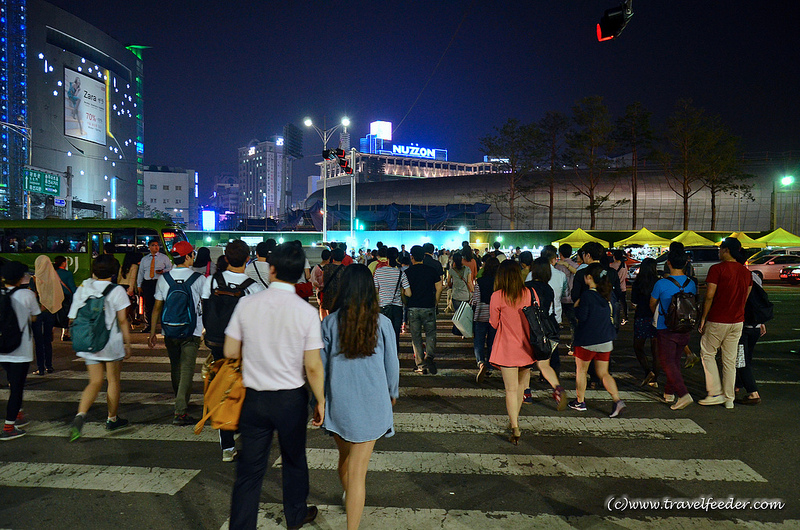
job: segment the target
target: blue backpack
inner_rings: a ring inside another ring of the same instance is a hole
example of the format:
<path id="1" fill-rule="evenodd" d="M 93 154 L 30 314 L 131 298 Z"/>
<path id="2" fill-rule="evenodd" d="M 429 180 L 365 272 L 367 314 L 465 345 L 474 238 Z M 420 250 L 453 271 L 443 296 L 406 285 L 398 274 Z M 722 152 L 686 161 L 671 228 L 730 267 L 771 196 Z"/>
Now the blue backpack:
<path id="1" fill-rule="evenodd" d="M 197 325 L 197 311 L 193 298 L 191 288 L 194 282 L 203 276 L 195 271 L 187 280 L 175 280 L 168 271 L 163 276 L 169 286 L 169 290 L 165 299 L 162 315 L 162 330 L 165 337 L 175 339 L 184 339 L 192 336 Z"/>
<path id="2" fill-rule="evenodd" d="M 110 338 L 110 329 L 105 326 L 105 297 L 117 286 L 112 283 L 105 288 L 101 296 L 89 297 L 77 312 L 76 317 L 70 325 L 70 332 L 72 336 L 72 347 L 77 352 L 86 352 L 95 353 L 104 349 Z M 118 322 L 115 315 L 114 323 Z"/>

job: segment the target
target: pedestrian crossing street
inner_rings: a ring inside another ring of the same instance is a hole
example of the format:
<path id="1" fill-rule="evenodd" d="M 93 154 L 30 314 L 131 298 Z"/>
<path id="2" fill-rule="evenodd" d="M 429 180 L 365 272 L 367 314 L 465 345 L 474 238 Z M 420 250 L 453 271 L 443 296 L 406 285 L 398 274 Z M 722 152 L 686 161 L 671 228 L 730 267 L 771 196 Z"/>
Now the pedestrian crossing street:
<path id="1" fill-rule="evenodd" d="M 724 513 L 651 511 L 615 513 L 605 509 L 605 498 L 612 493 L 651 497 L 667 495 L 691 498 L 704 494 L 751 496 L 746 492 L 770 489 L 770 473 L 756 460 L 748 462 L 716 450 L 707 424 L 697 419 L 698 412 L 710 412 L 695 406 L 677 413 L 670 411 L 654 391 L 640 389 L 636 373 L 614 372 L 628 409 L 621 418 L 607 418 L 611 400 L 604 390 L 587 390 L 588 412 L 557 411 L 549 390 L 533 383 L 534 404 L 524 405 L 520 421 L 523 437 L 518 447 L 507 442 L 503 384 L 497 373 L 478 386 L 471 342 L 449 335 L 448 315 L 440 315 L 439 375 L 414 375 L 409 334 L 401 336 L 401 389 L 395 415 L 395 437 L 378 441 L 370 463 L 363 528 L 455 529 L 588 528 L 748 528 L 751 512 Z M 42 378 L 30 377 L 24 400 L 30 417 L 29 437 L 3 444 L 0 462 L 0 495 L 23 498 L 25 492 L 68 492 L 79 502 L 88 502 L 99 492 L 120 504 L 138 502 L 180 510 L 200 497 L 212 506 L 202 519 L 184 519 L 186 528 L 227 528 L 228 506 L 236 466 L 220 463 L 217 433 L 208 427 L 198 436 L 188 427 L 171 426 L 172 393 L 165 349 L 150 350 L 139 335 L 133 357 L 123 365 L 121 415 L 131 420 L 132 427 L 110 434 L 103 426 L 105 393 L 99 395 L 79 442 L 67 445 L 67 427 L 87 379 L 81 361 L 64 352 L 55 374 Z M 317 528 L 345 528 L 346 522 L 336 470 L 338 457 L 333 440 L 309 425 L 308 456 L 311 487 L 309 502 L 320 506 Z M 259 513 L 259 528 L 285 528 L 280 495 L 280 453 L 274 444 Z M 564 355 L 562 377 L 570 397 L 574 395 L 574 363 Z M 38 449 L 25 461 L 15 461 L 12 445 L 29 442 Z M 780 519 L 757 528 L 797 528 L 800 521 Z M 148 527 L 181 527 L 155 515 Z M 107 452 L 136 452 L 137 458 L 105 457 Z M 198 368 L 193 397 L 196 405 L 202 385 Z M 49 458 L 47 448 L 57 448 L 58 457 Z M 197 359 L 200 365 L 208 352 L 202 349 Z M 0 400 L 7 400 L 9 391 L 2 389 Z M 119 523 L 122 528 L 142 525 Z"/>

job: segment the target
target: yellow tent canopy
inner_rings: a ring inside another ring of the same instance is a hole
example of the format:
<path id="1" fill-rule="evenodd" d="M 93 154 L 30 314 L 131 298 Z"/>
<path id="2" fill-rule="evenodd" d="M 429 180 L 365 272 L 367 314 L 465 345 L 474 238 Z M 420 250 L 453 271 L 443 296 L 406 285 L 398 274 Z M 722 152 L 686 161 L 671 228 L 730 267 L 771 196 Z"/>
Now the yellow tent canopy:
<path id="1" fill-rule="evenodd" d="M 748 236 L 743 232 L 733 232 L 729 237 L 735 238 L 739 240 L 743 248 L 765 248 L 767 244 L 753 239 Z M 720 246 L 721 242 L 722 241 L 715 243 L 716 246 Z"/>
<path id="2" fill-rule="evenodd" d="M 552 242 L 556 246 L 563 244 L 568 244 L 574 247 L 579 247 L 588 242 L 592 241 L 597 242 L 607 248 L 610 246 L 608 242 L 591 235 L 582 229 L 579 228 L 567 236 L 557 241 Z"/>
<path id="3" fill-rule="evenodd" d="M 683 243 L 684 247 L 705 246 L 715 245 L 713 241 L 702 236 L 691 230 L 688 230 L 675 237 L 671 241 Z M 800 238 L 798 238 L 799 242 Z"/>
<path id="4" fill-rule="evenodd" d="M 654 234 L 646 228 L 643 228 L 628 238 L 615 242 L 615 247 L 623 247 L 637 245 L 661 246 L 662 247 L 669 246 L 671 240 L 658 236 Z"/>
<path id="5" fill-rule="evenodd" d="M 781 228 L 779 228 L 769 234 L 756 239 L 756 241 L 764 243 L 768 246 L 779 247 L 787 247 L 800 246 L 800 237 L 797 236 Z"/>

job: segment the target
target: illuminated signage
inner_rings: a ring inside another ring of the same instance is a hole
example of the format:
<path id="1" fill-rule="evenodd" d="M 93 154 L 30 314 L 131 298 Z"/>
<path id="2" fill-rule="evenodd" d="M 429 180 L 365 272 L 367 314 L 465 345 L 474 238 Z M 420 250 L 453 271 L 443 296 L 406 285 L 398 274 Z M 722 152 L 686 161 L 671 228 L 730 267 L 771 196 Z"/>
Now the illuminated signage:
<path id="1" fill-rule="evenodd" d="M 392 122 L 384 121 L 376 121 L 370 123 L 370 135 L 373 135 L 377 138 L 382 140 L 391 141 L 392 139 Z"/>
<path id="2" fill-rule="evenodd" d="M 212 210 L 202 210 L 201 218 L 202 220 L 202 231 L 212 231 L 216 230 L 216 212 Z"/>
<path id="3" fill-rule="evenodd" d="M 96 143 L 102 145 L 106 145 L 106 88 L 104 83 L 76 71 L 64 68 L 64 132 L 67 136 Z"/>
<path id="4" fill-rule="evenodd" d="M 392 154 L 409 157 L 443 160 L 447 161 L 447 150 L 427 148 L 416 145 L 404 146 L 406 145 L 392 145 Z"/>
<path id="5" fill-rule="evenodd" d="M 284 144 L 284 138 L 281 137 L 277 137 L 276 140 L 276 146 L 283 146 Z"/>
<path id="6" fill-rule="evenodd" d="M 254 147 L 250 147 L 248 151 L 248 156 L 252 156 L 253 155 L 256 153 L 256 148 Z"/>

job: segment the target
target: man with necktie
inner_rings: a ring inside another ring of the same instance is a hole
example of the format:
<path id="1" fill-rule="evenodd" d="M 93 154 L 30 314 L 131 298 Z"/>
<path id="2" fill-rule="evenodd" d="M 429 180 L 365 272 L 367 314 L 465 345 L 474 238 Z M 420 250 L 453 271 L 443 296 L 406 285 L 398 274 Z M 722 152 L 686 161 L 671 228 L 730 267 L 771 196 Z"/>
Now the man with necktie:
<path id="1" fill-rule="evenodd" d="M 159 252 L 160 246 L 158 240 L 151 240 L 148 246 L 150 253 L 142 258 L 137 277 L 137 285 L 139 294 L 144 298 L 144 315 L 146 326 L 142 333 L 149 333 L 151 329 L 151 315 L 155 301 L 156 284 L 159 277 L 165 272 L 171 270 L 172 264 L 169 258 L 164 254 Z"/>

